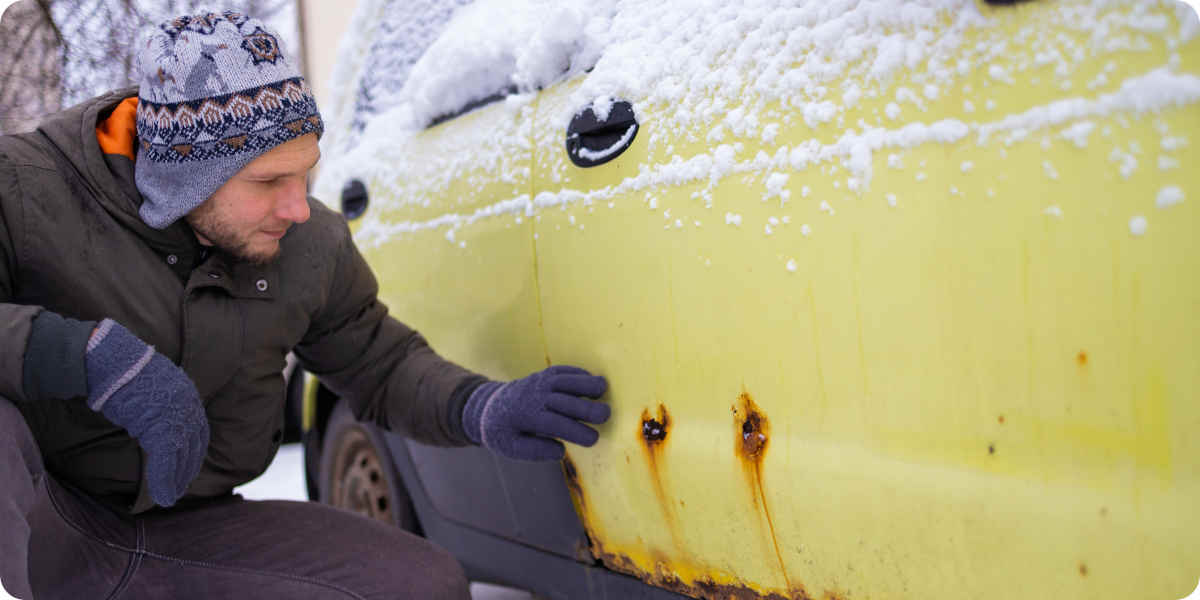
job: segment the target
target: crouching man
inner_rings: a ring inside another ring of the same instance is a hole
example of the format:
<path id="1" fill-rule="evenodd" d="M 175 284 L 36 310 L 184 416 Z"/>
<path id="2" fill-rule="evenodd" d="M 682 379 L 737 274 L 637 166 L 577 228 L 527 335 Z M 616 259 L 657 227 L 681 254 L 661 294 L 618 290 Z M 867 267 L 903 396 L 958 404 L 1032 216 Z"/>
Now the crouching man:
<path id="1" fill-rule="evenodd" d="M 18 598 L 229 598 L 252 594 L 275 598 L 469 598 L 463 570 L 444 550 L 396 528 L 314 503 L 242 500 L 231 491 L 264 471 L 281 441 L 284 356 L 293 350 L 304 367 L 349 401 L 356 416 L 432 445 L 478 444 L 519 460 L 561 459 L 564 441 L 591 446 L 598 433 L 586 424 L 606 422 L 605 379 L 562 365 L 510 382 L 490 381 L 439 357 L 419 334 L 387 315 L 375 279 L 354 245 L 343 217 L 306 198 L 307 175 L 318 159 L 323 122 L 308 88 L 268 27 L 245 15 L 224 11 L 163 22 L 139 49 L 141 85 L 100 97 L 48 118 L 34 133 L 0 137 L 0 582 Z"/>

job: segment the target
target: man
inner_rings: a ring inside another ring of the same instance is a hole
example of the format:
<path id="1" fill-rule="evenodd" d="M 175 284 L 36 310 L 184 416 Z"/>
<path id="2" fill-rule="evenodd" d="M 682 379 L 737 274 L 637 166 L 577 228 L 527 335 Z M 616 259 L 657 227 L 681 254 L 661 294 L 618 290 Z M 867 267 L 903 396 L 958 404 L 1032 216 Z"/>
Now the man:
<path id="1" fill-rule="evenodd" d="M 257 595 L 296 598 L 468 598 L 463 570 L 447 553 L 404 531 L 313 503 L 243 501 L 230 491 L 265 470 L 281 438 L 284 357 L 289 351 L 348 402 L 357 416 L 434 445 L 479 444 L 518 460 L 557 460 L 564 440 L 591 446 L 599 434 L 585 424 L 607 421 L 604 379 L 563 365 L 508 383 L 490 381 L 436 356 L 420 335 L 390 317 L 376 298 L 377 286 L 340 216 L 306 198 L 306 174 L 318 160 L 323 123 L 307 86 L 263 23 L 233 12 L 179 18 L 161 25 L 140 50 L 142 77 L 138 90 L 118 91 L 51 116 L 34 133 L 0 138 L 0 580 L 20 598 L 209 598 Z"/>

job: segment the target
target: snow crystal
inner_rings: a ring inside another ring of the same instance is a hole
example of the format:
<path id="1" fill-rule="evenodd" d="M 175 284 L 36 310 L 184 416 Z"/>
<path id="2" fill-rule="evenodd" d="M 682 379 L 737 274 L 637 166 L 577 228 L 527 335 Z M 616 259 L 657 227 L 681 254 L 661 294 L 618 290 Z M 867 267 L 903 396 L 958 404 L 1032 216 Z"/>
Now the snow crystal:
<path id="1" fill-rule="evenodd" d="M 963 108 L 964 112 L 968 113 L 972 113 L 975 111 L 975 107 L 973 103 L 968 100 L 964 100 L 963 104 Z"/>
<path id="2" fill-rule="evenodd" d="M 807 224 L 801 224 L 801 234 L 806 237 L 810 235 L 812 231 L 811 227 Z"/>
<path id="3" fill-rule="evenodd" d="M 771 173 L 766 180 L 766 194 L 763 200 L 775 197 L 782 197 L 787 191 L 785 187 L 790 176 L 785 173 Z"/>
<path id="4" fill-rule="evenodd" d="M 742 222 L 742 216 L 738 214 L 727 212 L 725 216 L 725 223 L 731 225 L 740 226 Z"/>
<path id="5" fill-rule="evenodd" d="M 768 224 L 764 226 L 764 234 L 769 236 L 773 233 L 773 229 L 771 225 L 769 224 Z"/>
<path id="6" fill-rule="evenodd" d="M 1110 162 L 1116 162 L 1120 164 L 1119 170 L 1122 177 L 1128 179 L 1136 169 L 1138 165 L 1138 161 L 1132 153 L 1125 151 L 1118 147 L 1113 149 L 1108 158 Z"/>
<path id="7" fill-rule="evenodd" d="M 1057 171 L 1051 162 L 1047 160 L 1042 163 L 1043 170 L 1045 174 L 1049 179 L 1053 180 L 1057 180 L 1059 176 Z"/>
<path id="8" fill-rule="evenodd" d="M 1186 146 L 1187 144 L 1187 139 L 1179 136 L 1174 136 L 1172 137 L 1166 137 L 1161 140 L 1161 146 L 1164 151 L 1173 151 Z"/>
<path id="9" fill-rule="evenodd" d="M 1164 171 L 1179 167 L 1180 163 L 1177 159 L 1163 155 L 1158 156 L 1158 165 L 1159 169 Z"/>
<path id="10" fill-rule="evenodd" d="M 821 201 L 819 208 L 822 212 L 826 212 L 830 215 L 834 215 L 835 211 L 830 204 L 826 201 Z"/>
<path id="11" fill-rule="evenodd" d="M 1079 148 L 1086 148 L 1089 134 L 1090 136 L 1096 125 L 1091 121 L 1081 121 L 1070 126 L 1063 130 L 1061 134 L 1062 137 L 1072 142 Z"/>
<path id="12" fill-rule="evenodd" d="M 790 272 L 795 272 L 797 269 L 797 262 L 793 259 L 789 258 L 786 264 L 786 269 Z"/>
<path id="13" fill-rule="evenodd" d="M 1147 229 L 1147 221 L 1145 217 L 1140 215 L 1132 218 L 1129 222 L 1129 229 L 1132 235 L 1137 236 L 1141 236 L 1145 234 Z"/>
<path id="14" fill-rule="evenodd" d="M 927 84 L 924 88 L 924 94 L 927 99 L 932 100 L 937 100 L 939 93 L 939 88 L 935 85 L 931 84 Z"/>
<path id="15" fill-rule="evenodd" d="M 973 167 L 973 162 L 969 161 L 965 161 L 961 163 L 960 168 L 961 172 L 966 173 L 971 171 Z"/>
<path id="16" fill-rule="evenodd" d="M 919 182 L 926 180 L 927 176 L 924 172 L 918 172 L 915 177 L 915 180 Z"/>
<path id="17" fill-rule="evenodd" d="M 903 167 L 901 157 L 897 154 L 889 154 L 887 158 L 888 166 L 894 169 L 902 169 Z"/>
<path id="18" fill-rule="evenodd" d="M 773 144 L 780 130 L 780 125 L 777 123 L 771 123 L 764 127 L 761 136 L 762 141 L 767 144 Z"/>
<path id="19" fill-rule="evenodd" d="M 897 198 L 895 194 L 890 193 L 886 195 L 886 201 L 890 207 L 897 207 Z"/>
<path id="20" fill-rule="evenodd" d="M 1168 186 L 1161 189 L 1158 193 L 1156 199 L 1156 206 L 1159 208 L 1167 208 L 1183 202 L 1184 198 L 1184 192 L 1177 186 Z"/>
<path id="21" fill-rule="evenodd" d="M 993 79 L 1010 85 L 1016 83 L 1009 74 L 1007 70 L 998 65 L 991 65 L 988 70 L 989 76 Z"/>
<path id="22" fill-rule="evenodd" d="M 900 115 L 901 109 L 897 104 L 893 102 L 889 102 L 885 108 L 885 113 L 889 119 L 896 120 Z"/>
<path id="23" fill-rule="evenodd" d="M 1063 211 L 1059 206 L 1055 205 L 1051 205 L 1044 210 L 1043 214 L 1061 219 L 1063 216 Z"/>

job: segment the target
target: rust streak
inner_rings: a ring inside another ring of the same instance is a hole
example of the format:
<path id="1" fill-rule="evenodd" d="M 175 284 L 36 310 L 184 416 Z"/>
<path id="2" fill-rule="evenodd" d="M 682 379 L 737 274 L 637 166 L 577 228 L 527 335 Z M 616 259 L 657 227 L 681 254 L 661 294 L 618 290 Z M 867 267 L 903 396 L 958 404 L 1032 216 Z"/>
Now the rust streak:
<path id="1" fill-rule="evenodd" d="M 664 520 L 676 548 L 682 553 L 686 553 L 686 548 L 682 541 L 672 505 L 665 490 L 662 474 L 662 452 L 670 431 L 671 419 L 666 407 L 659 403 L 656 415 L 652 415 L 648 409 L 644 409 L 638 431 L 651 473 L 652 483 L 662 511 Z"/>
<path id="2" fill-rule="evenodd" d="M 735 432 L 735 452 L 742 461 L 744 471 L 751 486 L 753 500 L 756 506 L 761 506 L 768 528 L 768 532 L 786 587 L 791 590 L 792 586 L 780 549 L 770 509 L 766 499 L 765 488 L 763 482 L 762 465 L 770 440 L 769 422 L 762 410 L 756 405 L 748 392 L 743 391 L 733 409 Z"/>

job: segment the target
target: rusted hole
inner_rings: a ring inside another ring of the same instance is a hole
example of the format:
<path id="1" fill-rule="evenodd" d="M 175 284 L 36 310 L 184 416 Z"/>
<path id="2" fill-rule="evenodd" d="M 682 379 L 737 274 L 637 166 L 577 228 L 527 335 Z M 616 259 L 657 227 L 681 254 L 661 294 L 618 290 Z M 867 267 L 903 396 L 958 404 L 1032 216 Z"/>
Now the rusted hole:
<path id="1" fill-rule="evenodd" d="M 989 456 L 990 455 L 994 455 L 996 450 L 994 444 L 989 444 L 988 449 Z"/>
<path id="2" fill-rule="evenodd" d="M 768 439 L 765 430 L 766 423 L 764 417 L 756 411 L 748 411 L 741 427 L 741 450 L 743 455 L 749 458 L 757 458 L 764 452 Z"/>
<path id="3" fill-rule="evenodd" d="M 1088 568 L 1086 564 L 1080 562 L 1079 567 L 1079 572 L 1081 576 L 1086 577 L 1088 574 Z"/>
<path id="4" fill-rule="evenodd" d="M 1088 356 L 1086 352 L 1081 350 L 1078 354 L 1076 358 L 1078 364 L 1082 366 L 1087 364 L 1088 360 Z"/>
<path id="5" fill-rule="evenodd" d="M 1003 425 L 1006 421 L 1006 419 L 1004 415 L 999 415 L 998 418 L 998 423 Z"/>
<path id="6" fill-rule="evenodd" d="M 649 442 L 656 442 L 664 439 L 667 433 L 665 425 L 657 420 L 650 418 L 646 414 L 643 418 L 642 436 Z"/>

